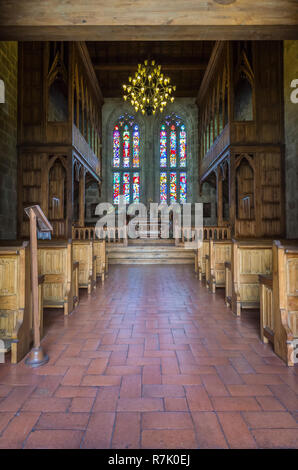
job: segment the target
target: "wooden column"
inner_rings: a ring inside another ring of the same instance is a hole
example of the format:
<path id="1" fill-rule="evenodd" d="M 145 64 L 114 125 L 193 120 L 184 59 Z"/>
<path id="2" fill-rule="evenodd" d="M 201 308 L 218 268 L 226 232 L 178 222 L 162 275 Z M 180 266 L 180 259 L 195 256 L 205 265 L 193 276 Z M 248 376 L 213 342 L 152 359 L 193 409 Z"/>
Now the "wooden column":
<path id="1" fill-rule="evenodd" d="M 222 184 L 222 176 L 220 167 L 217 167 L 216 175 L 217 193 L 217 225 L 222 227 L 223 223 L 223 203 Z"/>
<path id="2" fill-rule="evenodd" d="M 82 167 L 81 171 L 79 183 L 79 225 L 80 227 L 84 227 L 85 221 L 85 171 Z"/>
<path id="3" fill-rule="evenodd" d="M 231 228 L 231 232 L 232 236 L 235 236 L 236 211 L 236 181 L 235 160 L 235 155 L 231 153 L 230 157 L 229 180 L 229 220 Z"/>

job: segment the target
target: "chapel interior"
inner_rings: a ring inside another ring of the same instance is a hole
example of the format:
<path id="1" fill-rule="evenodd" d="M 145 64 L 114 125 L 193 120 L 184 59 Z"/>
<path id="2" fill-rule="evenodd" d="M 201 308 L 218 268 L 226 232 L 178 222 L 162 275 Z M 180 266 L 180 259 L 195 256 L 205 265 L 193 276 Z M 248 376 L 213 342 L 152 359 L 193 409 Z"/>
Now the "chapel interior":
<path id="1" fill-rule="evenodd" d="M 193 40 L 156 40 L 152 37 L 145 40 L 65 40 L 11 39 L 0 42 L 0 292 L 0 385 L 0 448 L 11 447 L 122 448 L 232 448 L 297 447 L 298 277 L 298 103 L 298 41 L 294 39 Z M 157 74 L 169 77 L 163 110 L 142 107 L 127 95 L 139 66 L 150 63 Z M 151 203 L 183 206 L 191 202 L 190 224 L 176 235 L 171 214 L 169 236 L 163 238 L 160 212 L 151 224 L 148 209 Z M 126 214 L 124 226 L 118 226 L 120 198 L 127 204 L 143 203 L 146 211 Z M 116 223 L 96 230 L 97 221 L 110 210 Z M 137 239 L 129 236 L 128 225 L 136 215 Z M 201 203 L 202 226 L 196 226 L 195 203 Z M 26 438 L 17 436 L 25 425 Z M 100 213 L 102 203 L 108 207 Z"/>

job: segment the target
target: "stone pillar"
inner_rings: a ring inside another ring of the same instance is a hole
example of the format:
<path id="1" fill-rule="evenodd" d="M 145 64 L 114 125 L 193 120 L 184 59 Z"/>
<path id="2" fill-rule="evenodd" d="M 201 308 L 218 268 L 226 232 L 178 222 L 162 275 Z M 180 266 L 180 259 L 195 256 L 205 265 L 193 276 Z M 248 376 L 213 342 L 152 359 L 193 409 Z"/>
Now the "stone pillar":
<path id="1" fill-rule="evenodd" d="M 293 103 L 291 98 L 294 88 L 290 88 L 293 80 L 298 80 L 298 40 L 291 41 L 284 41 L 284 106 L 285 128 L 285 177 L 286 199 L 286 228 L 287 238 L 298 238 L 298 193 L 297 189 L 298 173 L 298 103 Z"/>

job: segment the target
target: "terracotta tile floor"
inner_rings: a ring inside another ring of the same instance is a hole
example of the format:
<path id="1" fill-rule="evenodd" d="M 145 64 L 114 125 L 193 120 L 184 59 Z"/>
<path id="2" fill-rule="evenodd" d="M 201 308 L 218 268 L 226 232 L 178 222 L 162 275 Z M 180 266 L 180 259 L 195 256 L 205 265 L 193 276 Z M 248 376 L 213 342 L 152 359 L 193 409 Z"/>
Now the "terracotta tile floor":
<path id="1" fill-rule="evenodd" d="M 241 319 L 235 318 L 224 303 L 222 291 L 213 296 L 198 282 L 189 266 L 112 266 L 104 287 L 99 282 L 96 293 L 89 297 L 83 293 L 79 307 L 70 317 L 64 318 L 59 310 L 46 312 L 46 335 L 42 343 L 50 358 L 48 365 L 35 370 L 29 369 L 23 362 L 15 366 L 8 364 L 0 365 L 0 448 L 255 448 L 298 448 L 297 410 L 298 368 L 288 368 L 272 352 L 270 345 L 263 345 L 259 339 L 258 312 L 250 311 L 244 312 Z"/>

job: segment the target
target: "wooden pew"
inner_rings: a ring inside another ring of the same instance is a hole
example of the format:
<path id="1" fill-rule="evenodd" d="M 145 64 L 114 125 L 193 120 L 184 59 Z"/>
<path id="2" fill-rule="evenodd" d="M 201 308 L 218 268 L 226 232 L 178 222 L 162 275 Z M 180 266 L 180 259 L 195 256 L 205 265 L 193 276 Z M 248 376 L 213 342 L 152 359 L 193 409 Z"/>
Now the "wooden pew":
<path id="1" fill-rule="evenodd" d="M 101 277 L 102 282 L 104 282 L 105 278 L 105 274 L 106 268 L 105 263 L 106 265 L 106 245 L 105 240 L 99 240 L 95 239 L 93 243 L 94 243 L 94 254 L 96 257 L 96 277 Z"/>
<path id="2" fill-rule="evenodd" d="M 261 339 L 265 344 L 269 341 L 274 344 L 274 323 L 273 300 L 273 279 L 272 275 L 259 275 L 260 293 L 260 331 Z"/>
<path id="3" fill-rule="evenodd" d="M 295 351 L 295 346 L 298 342 L 298 246 L 288 245 L 283 245 L 280 241 L 275 241 L 273 245 L 273 298 L 274 320 L 274 347 L 275 353 L 285 361 L 288 366 L 292 366 L 298 363 L 298 345 Z"/>
<path id="4" fill-rule="evenodd" d="M 5 352 L 11 350 L 11 362 L 14 364 L 20 361 L 28 352 L 30 348 L 32 319 L 31 302 L 31 290 L 30 267 L 29 246 L 29 242 L 24 242 L 19 246 L 13 246 L 5 247 L 1 246 L 0 251 L 0 339 L 4 341 Z"/>
<path id="5" fill-rule="evenodd" d="M 245 241 L 232 239 L 232 260 L 231 264 L 232 268 L 232 310 L 238 317 L 241 313 L 241 308 L 259 308 L 260 304 L 259 285 L 259 275 L 263 274 L 268 275 L 272 273 L 272 240 L 253 240 Z"/>
<path id="6" fill-rule="evenodd" d="M 199 247 L 196 253 L 195 258 L 195 271 L 198 275 L 200 282 L 206 274 L 206 255 L 209 255 L 209 239 L 223 241 L 231 240 L 231 231 L 230 227 L 226 226 L 222 227 L 214 226 L 206 226 L 201 229 L 197 229 L 197 235 L 199 240 L 202 240 L 202 243 Z"/>
<path id="7" fill-rule="evenodd" d="M 74 261 L 79 262 L 79 288 L 87 288 L 89 294 L 91 294 L 92 290 L 96 288 L 96 257 L 94 254 L 94 242 L 90 240 L 72 240 L 72 247 L 73 257 Z"/>
<path id="8" fill-rule="evenodd" d="M 78 272 L 79 268 L 78 263 L 73 262 L 72 247 L 71 240 L 66 241 L 39 241 L 38 246 L 38 264 L 39 274 L 44 276 L 44 285 L 43 289 L 44 305 L 45 308 L 64 308 L 64 315 L 70 314 L 77 305 L 79 300 L 78 279 Z"/>
<path id="9" fill-rule="evenodd" d="M 231 240 L 215 240 L 209 239 L 209 253 L 206 257 L 206 285 L 212 293 L 215 293 L 217 287 L 225 287 L 225 262 L 229 262 L 231 259 Z"/>

